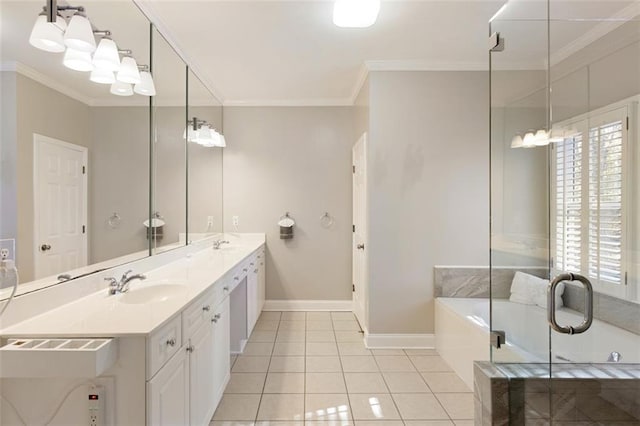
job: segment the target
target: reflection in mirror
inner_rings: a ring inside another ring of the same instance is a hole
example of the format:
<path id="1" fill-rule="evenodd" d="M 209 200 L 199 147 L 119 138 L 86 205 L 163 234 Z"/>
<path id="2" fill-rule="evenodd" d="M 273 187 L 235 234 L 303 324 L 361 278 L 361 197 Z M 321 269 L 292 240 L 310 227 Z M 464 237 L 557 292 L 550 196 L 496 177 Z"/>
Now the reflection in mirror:
<path id="1" fill-rule="evenodd" d="M 222 133 L 222 105 L 210 92 L 191 70 L 189 71 L 188 82 L 189 105 L 188 112 L 190 131 L 188 147 L 188 237 L 189 241 L 194 241 L 222 231 L 222 148 L 196 138 L 193 132 L 193 118 L 207 123 L 212 131 Z"/>
<path id="2" fill-rule="evenodd" d="M 640 22 L 616 20 L 614 25 L 609 19 L 622 5 L 605 2 L 592 2 L 589 7 L 589 20 L 564 19 L 581 17 L 588 9 L 570 10 L 573 6 L 568 2 L 550 12 L 562 14 L 548 26 L 544 20 L 534 21 L 515 20 L 520 6 L 514 2 L 492 25 L 492 31 L 499 31 L 506 41 L 505 51 L 492 55 L 492 160 L 492 265 L 522 269 L 536 266 L 544 277 L 546 272 L 552 276 L 564 271 L 579 273 L 589 278 L 596 292 L 605 297 L 640 303 L 640 162 L 638 105 L 640 101 Z M 584 35 L 598 33 L 600 38 L 590 39 Z M 543 137 L 538 141 L 535 136 L 541 129 Z M 571 303 L 573 290 L 569 288 L 568 299 Z M 547 39 L 551 50 L 547 56 Z"/>
<path id="3" fill-rule="evenodd" d="M 187 175 L 186 150 L 186 142 L 183 138 L 187 116 L 186 101 L 187 103 L 186 80 L 187 67 L 179 56 L 157 30 L 152 28 L 152 65 L 157 94 L 153 97 L 152 116 L 154 134 L 152 138 L 153 167 L 152 180 L 152 201 L 151 218 L 145 222 L 152 244 L 152 249 L 154 253 L 186 244 L 186 179 Z"/>
<path id="4" fill-rule="evenodd" d="M 70 51 L 53 53 L 39 49 L 29 43 L 30 33 L 45 2 L 1 1 L 2 116 L 2 180 L 0 237 L 10 248 L 14 239 L 17 252 L 10 254 L 16 261 L 21 283 L 40 280 L 20 288 L 22 292 L 58 283 L 58 275 L 65 275 L 60 280 L 147 256 L 148 244 L 142 223 L 148 216 L 148 157 L 149 135 L 148 97 L 137 93 L 130 96 L 118 96 L 110 93 L 111 84 L 100 84 L 90 80 L 92 63 L 88 64 L 85 72 L 76 71 L 80 63 L 69 61 Z M 89 2 L 82 4 L 94 29 L 107 30 L 119 49 L 127 49 L 139 65 L 149 64 L 149 23 L 133 2 Z M 125 92 L 133 91 L 132 85 L 124 84 Z M 115 77 L 111 71 L 102 74 L 111 79 Z M 101 35 L 96 35 L 96 44 L 100 45 Z M 60 11 L 68 19 L 68 12 Z"/>

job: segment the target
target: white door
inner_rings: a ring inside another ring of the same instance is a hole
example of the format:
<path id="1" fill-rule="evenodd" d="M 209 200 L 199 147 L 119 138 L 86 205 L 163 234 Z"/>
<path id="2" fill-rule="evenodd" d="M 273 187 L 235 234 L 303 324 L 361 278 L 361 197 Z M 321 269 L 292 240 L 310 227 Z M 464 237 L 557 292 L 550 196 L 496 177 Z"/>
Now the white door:
<path id="1" fill-rule="evenodd" d="M 34 133 L 34 207 L 35 279 L 41 278 L 87 265 L 87 176 L 86 172 L 87 156 L 87 148 L 71 144 Z"/>
<path id="2" fill-rule="evenodd" d="M 352 151 L 353 155 L 353 258 L 353 310 L 362 328 L 366 331 L 368 326 L 367 317 L 367 287 L 368 285 L 366 273 L 367 257 L 367 215 L 366 211 L 367 189 L 366 161 L 367 141 L 367 136 L 365 132 L 354 146 Z"/>
<path id="3" fill-rule="evenodd" d="M 147 396 L 148 400 L 147 413 L 147 426 L 179 426 L 188 425 L 190 420 L 189 415 L 189 357 L 185 348 L 181 348 L 153 378 L 147 384 Z"/>
<path id="4" fill-rule="evenodd" d="M 214 365 L 214 346 L 215 324 L 208 318 L 193 336 L 190 340 L 190 362 L 189 366 L 190 374 L 190 425 L 205 425 L 209 423 L 214 413 Z"/>

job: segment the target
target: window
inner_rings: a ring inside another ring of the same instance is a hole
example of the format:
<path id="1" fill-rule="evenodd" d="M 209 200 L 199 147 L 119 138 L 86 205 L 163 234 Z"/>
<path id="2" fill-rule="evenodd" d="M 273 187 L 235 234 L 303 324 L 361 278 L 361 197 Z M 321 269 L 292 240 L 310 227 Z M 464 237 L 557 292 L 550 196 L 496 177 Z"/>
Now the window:
<path id="1" fill-rule="evenodd" d="M 574 136 L 552 146 L 553 178 L 554 267 L 558 271 L 576 272 L 587 276 L 599 291 L 624 297 L 625 272 L 624 268 L 625 238 L 624 184 L 625 170 L 624 164 L 625 146 L 628 131 L 627 107 L 608 112 L 589 115 L 588 119 L 570 123 L 566 128 L 572 128 Z"/>

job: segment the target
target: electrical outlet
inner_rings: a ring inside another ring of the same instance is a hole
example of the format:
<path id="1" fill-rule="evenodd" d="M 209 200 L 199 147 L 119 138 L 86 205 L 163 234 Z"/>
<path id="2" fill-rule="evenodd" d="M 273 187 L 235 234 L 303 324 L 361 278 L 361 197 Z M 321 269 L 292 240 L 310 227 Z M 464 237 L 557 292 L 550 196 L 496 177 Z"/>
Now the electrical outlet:
<path id="1" fill-rule="evenodd" d="M 232 222 L 234 227 L 238 227 L 239 225 L 239 216 L 233 216 L 232 218 Z"/>
<path id="2" fill-rule="evenodd" d="M 103 386 L 98 386 L 90 385 L 88 391 L 88 422 L 89 426 L 104 426 L 105 424 L 104 420 L 105 412 L 105 394 Z"/>
<path id="3" fill-rule="evenodd" d="M 0 239 L 0 256 L 3 259 L 15 259 L 15 239 Z"/>

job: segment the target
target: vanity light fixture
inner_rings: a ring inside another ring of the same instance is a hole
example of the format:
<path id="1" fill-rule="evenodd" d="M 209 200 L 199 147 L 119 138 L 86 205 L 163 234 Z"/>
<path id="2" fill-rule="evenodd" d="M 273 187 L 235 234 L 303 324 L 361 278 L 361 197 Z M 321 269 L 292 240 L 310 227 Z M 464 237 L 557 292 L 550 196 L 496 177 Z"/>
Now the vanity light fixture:
<path id="1" fill-rule="evenodd" d="M 202 120 L 195 117 L 192 120 L 188 121 L 187 126 L 183 134 L 183 138 L 189 142 L 193 142 L 205 147 L 226 147 L 226 142 L 224 136 L 213 128 L 206 120 Z"/>
<path id="2" fill-rule="evenodd" d="M 527 148 L 532 148 L 536 146 L 535 141 L 536 140 L 535 136 L 534 131 L 531 130 L 527 132 L 523 138 L 523 142 L 522 147 Z"/>
<path id="3" fill-rule="evenodd" d="M 54 53 L 60 53 L 65 51 L 64 37 L 63 36 L 67 26 L 66 22 L 62 16 L 57 15 L 55 22 L 47 22 L 46 12 L 44 10 L 38 17 L 30 34 L 29 43 L 33 46 L 41 50 Z"/>
<path id="4" fill-rule="evenodd" d="M 72 17 L 64 34 L 64 40 L 66 47 L 89 53 L 93 53 L 96 49 L 96 42 L 91 24 L 88 18 L 84 15 L 82 11 L 78 10 Z"/>
<path id="5" fill-rule="evenodd" d="M 93 65 L 97 68 L 114 72 L 119 70 L 120 66 L 120 59 L 116 43 L 110 38 L 111 34 L 110 31 L 104 31 L 104 37 L 101 39 L 93 56 Z M 101 32 L 93 32 L 97 34 Z"/>
<path id="6" fill-rule="evenodd" d="M 139 72 L 137 63 L 132 56 L 124 56 L 122 59 L 121 64 L 116 76 L 117 80 L 124 83 L 137 84 L 141 82 L 140 72 Z"/>
<path id="7" fill-rule="evenodd" d="M 523 139 L 521 135 L 520 134 L 516 134 L 512 139 L 511 144 L 511 148 L 519 148 L 523 147 Z"/>
<path id="8" fill-rule="evenodd" d="M 134 94 L 133 89 L 131 84 L 119 81 L 115 81 L 111 86 L 110 91 L 110 93 L 119 96 L 131 96 Z"/>
<path id="9" fill-rule="evenodd" d="M 333 11 L 333 22 L 336 26 L 344 28 L 364 28 L 369 27 L 376 22 L 380 8 L 380 0 L 336 0 Z"/>
<path id="10" fill-rule="evenodd" d="M 133 89 L 135 93 L 146 96 L 155 96 L 156 92 L 155 87 L 152 76 L 147 65 L 143 65 L 138 67 L 140 72 L 140 82 L 135 85 Z"/>
<path id="11" fill-rule="evenodd" d="M 539 129 L 535 134 L 535 142 L 534 142 L 536 146 L 545 146 L 549 144 L 549 135 L 547 131 L 543 129 Z"/>
<path id="12" fill-rule="evenodd" d="M 63 65 L 68 68 L 74 70 L 84 72 L 88 72 L 93 70 L 93 66 L 90 52 L 75 50 L 77 49 L 67 48 L 64 55 L 63 60 Z"/>
<path id="13" fill-rule="evenodd" d="M 108 70 L 95 67 L 91 72 L 90 77 L 90 81 L 100 84 L 112 84 L 116 81 L 114 73 L 115 72 Z"/>

